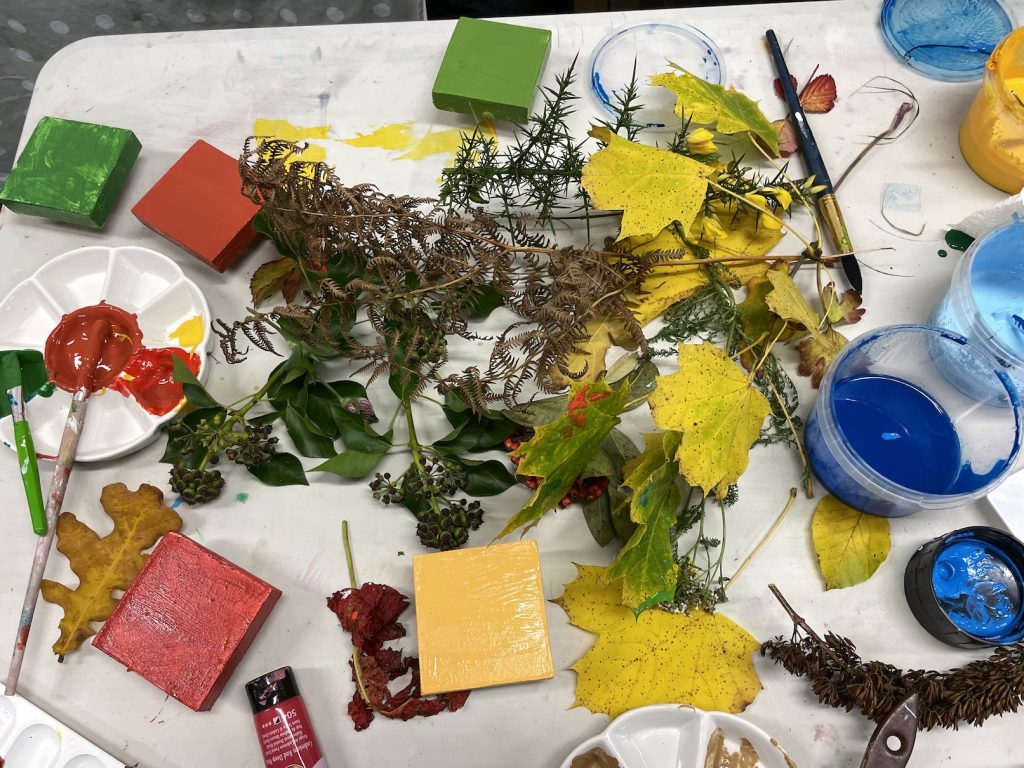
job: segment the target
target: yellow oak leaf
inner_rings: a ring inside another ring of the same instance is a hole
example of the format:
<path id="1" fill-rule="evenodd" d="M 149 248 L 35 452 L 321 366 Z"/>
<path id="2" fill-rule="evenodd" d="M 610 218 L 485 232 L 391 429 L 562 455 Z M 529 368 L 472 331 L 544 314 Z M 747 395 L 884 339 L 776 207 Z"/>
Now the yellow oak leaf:
<path id="1" fill-rule="evenodd" d="M 574 374 L 583 373 L 582 377 L 571 377 L 566 375 L 556 367 L 550 371 L 552 384 L 557 387 L 568 387 L 573 382 L 594 382 L 606 368 L 605 364 L 608 351 L 614 345 L 629 351 L 635 350 L 638 346 L 629 334 L 624 330 L 620 321 L 614 318 L 596 317 L 586 323 L 588 338 L 583 342 L 577 343 L 576 348 L 567 358 L 567 370 Z"/>
<path id="2" fill-rule="evenodd" d="M 743 628 L 720 613 L 711 614 L 697 610 L 685 615 L 650 609 L 638 617 L 620 602 L 621 588 L 615 580 L 608 579 L 606 568 L 577 565 L 577 578 L 566 586 L 563 595 L 554 602 L 564 608 L 573 625 L 599 635 L 593 647 L 573 665 L 577 678 L 575 705 L 613 717 L 631 709 L 652 704 L 677 703 L 705 709 L 741 713 L 762 688 L 751 657 L 761 644 Z"/>
<path id="3" fill-rule="evenodd" d="M 583 169 L 581 182 L 598 210 L 623 210 L 619 239 L 634 236 L 653 236 L 676 220 L 684 229 L 688 228 L 704 204 L 710 166 L 666 150 L 629 141 L 602 127 L 593 127 L 589 134 L 608 145 L 590 157 Z"/>
<path id="4" fill-rule="evenodd" d="M 825 372 L 831 362 L 848 342 L 847 337 L 835 330 L 830 328 L 822 332 L 816 332 L 800 342 L 796 348 L 800 356 L 800 361 L 798 365 L 798 374 L 805 376 L 810 376 L 813 388 L 818 387 Z"/>
<path id="5" fill-rule="evenodd" d="M 887 557 L 891 546 L 889 518 L 859 512 L 849 507 L 841 501 L 831 496 L 826 496 L 816 507 L 812 521 L 812 536 L 820 570 L 825 580 L 826 589 L 844 588 L 859 584 L 870 578 Z"/>
<path id="6" fill-rule="evenodd" d="M 809 332 L 817 332 L 822 319 L 808 304 L 797 286 L 790 276 L 787 270 L 770 270 L 766 275 L 773 288 L 766 298 L 767 306 L 780 317 L 804 327 Z"/>
<path id="7" fill-rule="evenodd" d="M 714 488 L 723 497 L 728 485 L 735 483 L 747 467 L 749 450 L 760 435 L 760 429 L 770 410 L 769 402 L 752 384 L 747 375 L 719 348 L 706 342 L 699 345 L 679 345 L 679 372 L 657 378 L 657 387 L 649 400 L 654 422 L 660 429 L 682 432 L 683 439 L 677 452 L 681 473 L 688 483 L 710 493 Z"/>
<path id="8" fill-rule="evenodd" d="M 720 133 L 730 134 L 749 132 L 760 138 L 776 157 L 779 152 L 779 132 L 760 110 L 758 103 L 733 88 L 710 83 L 683 70 L 680 74 L 667 73 L 655 75 L 650 78 L 651 85 L 666 87 L 676 95 L 675 115 L 701 125 L 715 125 Z"/>
<path id="9" fill-rule="evenodd" d="M 105 621 L 118 603 L 111 592 L 128 589 L 148 558 L 142 551 L 152 547 L 164 533 L 181 530 L 182 521 L 175 511 L 163 504 L 163 494 L 158 488 L 144 484 L 136 491 L 130 491 L 122 482 L 103 487 L 99 503 L 114 523 L 113 531 L 102 538 L 67 511 L 59 516 L 56 529 L 57 549 L 68 557 L 72 571 L 78 576 L 79 584 L 72 590 L 60 583 L 44 579 L 41 586 L 43 599 L 63 607 L 64 615 L 60 622 L 60 637 L 52 647 L 55 654 L 65 655 L 77 649 L 83 641 L 96 633 L 90 623 Z"/>

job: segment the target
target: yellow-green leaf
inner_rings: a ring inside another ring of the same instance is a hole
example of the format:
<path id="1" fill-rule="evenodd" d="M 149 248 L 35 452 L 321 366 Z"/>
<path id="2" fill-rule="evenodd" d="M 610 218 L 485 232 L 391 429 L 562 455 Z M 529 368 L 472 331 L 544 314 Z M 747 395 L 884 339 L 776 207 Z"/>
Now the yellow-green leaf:
<path id="1" fill-rule="evenodd" d="M 655 424 L 660 428 L 682 433 L 683 439 L 677 453 L 682 475 L 689 483 L 709 493 L 715 488 L 722 496 L 728 485 L 735 482 L 747 467 L 749 450 L 759 436 L 761 427 L 770 410 L 769 402 L 751 383 L 747 376 L 720 348 L 706 342 L 699 345 L 681 345 L 679 349 L 679 372 L 658 378 L 657 388 L 649 400 Z"/>
<path id="2" fill-rule="evenodd" d="M 812 536 L 820 570 L 825 580 L 826 589 L 844 588 L 859 584 L 871 577 L 887 557 L 891 547 L 889 519 L 884 517 L 858 512 L 832 496 L 827 496 L 817 505 L 812 522 Z"/>
<path id="3" fill-rule="evenodd" d="M 546 512 L 555 508 L 601 446 L 602 441 L 619 421 L 619 416 L 629 396 L 629 386 L 621 386 L 615 391 L 603 379 L 596 382 L 573 385 L 565 412 L 552 422 L 536 427 L 534 436 L 518 448 L 513 454 L 521 459 L 516 471 L 521 475 L 540 477 L 544 479 L 523 508 L 511 517 L 497 538 L 503 537 L 523 526 L 529 528 L 537 524 Z"/>
<path id="4" fill-rule="evenodd" d="M 779 153 L 778 145 L 779 139 L 777 130 L 761 111 L 757 102 L 734 89 L 710 83 L 687 72 L 679 74 L 669 73 L 656 75 L 650 78 L 653 85 L 666 87 L 678 96 L 675 111 L 676 115 L 691 120 L 695 123 L 707 125 L 716 124 L 719 133 L 732 134 L 743 132 L 751 132 L 764 141 L 776 157 Z"/>
<path id="5" fill-rule="evenodd" d="M 610 565 L 608 571 L 609 578 L 622 580 L 622 596 L 625 604 L 637 610 L 651 597 L 669 589 L 677 582 L 678 566 L 674 558 L 670 529 L 674 525 L 682 497 L 677 485 L 679 470 L 677 462 L 663 458 L 662 464 L 636 487 L 630 499 L 630 517 L 637 525 L 636 530 Z"/>
<path id="6" fill-rule="evenodd" d="M 632 236 L 653 236 L 676 220 L 687 229 L 704 204 L 710 167 L 699 162 L 663 149 L 631 142 L 602 127 L 594 127 L 589 134 L 608 145 L 590 157 L 583 169 L 581 182 L 598 210 L 623 210 L 619 240 Z"/>
<path id="7" fill-rule="evenodd" d="M 717 215 L 723 223 L 724 234 L 713 235 L 707 226 L 700 233 L 698 244 L 707 249 L 709 258 L 748 256 L 755 258 L 766 256 L 785 237 L 782 231 L 759 225 L 759 217 L 747 206 L 738 203 L 729 205 Z M 769 262 L 762 260 L 727 262 L 721 265 L 735 281 L 742 283 L 765 275 L 769 267 Z"/>
<path id="8" fill-rule="evenodd" d="M 789 275 L 788 270 L 774 269 L 767 272 L 767 277 L 773 288 L 766 298 L 767 305 L 777 315 L 785 320 L 794 322 L 802 326 L 809 332 L 813 333 L 817 331 L 821 321 L 820 317 L 807 303 L 799 289 Z"/>
<path id="9" fill-rule="evenodd" d="M 722 614 L 693 611 L 689 615 L 650 610 L 637 617 L 619 602 L 620 590 L 616 581 L 607 579 L 606 568 L 577 565 L 578 576 L 555 602 L 564 608 L 574 625 L 599 635 L 593 647 L 572 667 L 578 675 L 575 704 L 614 717 L 625 711 L 642 706 L 665 703 L 684 704 L 707 710 L 742 712 L 762 688 L 751 658 L 760 645 L 752 635 Z"/>

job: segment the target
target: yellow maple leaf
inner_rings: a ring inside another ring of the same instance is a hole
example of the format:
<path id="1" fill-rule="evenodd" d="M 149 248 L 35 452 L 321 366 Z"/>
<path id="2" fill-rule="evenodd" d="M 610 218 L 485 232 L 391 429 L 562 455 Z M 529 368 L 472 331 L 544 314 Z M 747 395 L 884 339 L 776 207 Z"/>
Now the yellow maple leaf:
<path id="1" fill-rule="evenodd" d="M 563 595 L 554 602 L 564 608 L 573 625 L 599 635 L 595 645 L 571 667 L 578 673 L 575 705 L 614 717 L 632 708 L 661 703 L 686 704 L 706 710 L 742 712 L 762 688 L 751 657 L 761 644 L 743 628 L 720 613 L 693 611 L 689 615 L 650 610 L 637 617 L 621 603 L 621 588 L 617 581 L 607 579 L 606 568 L 577 565 L 577 578 L 566 586 Z"/>
<path id="2" fill-rule="evenodd" d="M 581 183 L 598 209 L 624 211 L 618 240 L 633 236 L 654 236 L 671 223 L 678 221 L 684 228 L 688 228 L 704 204 L 710 167 L 691 159 L 666 150 L 629 141 L 603 127 L 593 127 L 589 135 L 608 145 L 590 157 L 583 169 Z"/>
<path id="3" fill-rule="evenodd" d="M 770 410 L 769 402 L 751 383 L 750 378 L 718 347 L 706 342 L 699 345 L 679 345 L 679 372 L 657 378 L 657 388 L 649 400 L 654 422 L 659 428 L 683 433 L 683 439 L 677 452 L 681 473 L 688 483 L 709 493 L 715 488 L 722 497 L 728 486 L 735 482 L 747 467 L 749 450 L 759 436 L 761 427 Z"/>
<path id="4" fill-rule="evenodd" d="M 100 500 L 103 509 L 114 522 L 114 528 L 107 536 L 100 537 L 68 511 L 58 517 L 56 532 L 57 549 L 68 557 L 72 571 L 78 576 L 79 584 L 72 590 L 60 583 L 44 579 L 41 586 L 43 599 L 63 607 L 64 615 L 60 622 L 60 637 L 52 647 L 55 654 L 64 655 L 77 649 L 85 639 L 95 634 L 90 623 L 105 621 L 118 603 L 111 592 L 128 589 L 148 557 L 142 551 L 151 547 L 167 532 L 180 530 L 182 521 L 175 511 L 163 504 L 163 494 L 158 488 L 144 484 L 136 491 L 130 491 L 122 482 L 103 487 Z"/>
<path id="5" fill-rule="evenodd" d="M 697 263 L 690 246 L 669 227 L 663 230 L 654 237 L 632 237 L 619 242 L 619 248 L 633 254 L 666 253 L 681 252 L 679 259 L 695 262 L 694 266 L 679 264 L 657 264 L 645 275 L 637 290 L 630 295 L 631 309 L 639 324 L 644 325 L 658 317 L 674 304 L 688 297 L 701 286 L 707 283 L 707 276 L 703 268 Z"/>
<path id="6" fill-rule="evenodd" d="M 723 227 L 726 234 L 714 236 L 706 227 L 698 236 L 698 244 L 707 249 L 709 258 L 744 256 L 759 258 L 768 255 L 784 237 L 784 233 L 776 229 L 772 229 L 759 225 L 758 217 L 746 207 L 726 206 L 717 216 L 728 225 Z M 723 263 L 722 266 L 736 282 L 743 283 L 766 274 L 769 268 L 769 262 L 762 260 Z"/>
<path id="7" fill-rule="evenodd" d="M 825 580 L 826 589 L 843 588 L 859 584 L 870 578 L 887 557 L 891 546 L 889 518 L 863 513 L 851 508 L 838 499 L 827 495 L 816 507 L 812 521 L 812 536 L 820 570 Z"/>

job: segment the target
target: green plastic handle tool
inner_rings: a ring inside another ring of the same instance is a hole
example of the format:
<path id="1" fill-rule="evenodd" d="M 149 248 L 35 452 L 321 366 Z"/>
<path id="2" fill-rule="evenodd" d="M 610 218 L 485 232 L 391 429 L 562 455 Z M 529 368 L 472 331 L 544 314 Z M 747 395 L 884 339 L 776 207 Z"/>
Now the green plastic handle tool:
<path id="1" fill-rule="evenodd" d="M 11 408 L 16 450 L 34 532 L 40 536 L 46 535 L 48 528 L 42 495 L 36 454 L 28 422 L 25 421 L 21 369 L 16 353 L 7 353 L 0 358 L 0 379 L 3 383 Z"/>

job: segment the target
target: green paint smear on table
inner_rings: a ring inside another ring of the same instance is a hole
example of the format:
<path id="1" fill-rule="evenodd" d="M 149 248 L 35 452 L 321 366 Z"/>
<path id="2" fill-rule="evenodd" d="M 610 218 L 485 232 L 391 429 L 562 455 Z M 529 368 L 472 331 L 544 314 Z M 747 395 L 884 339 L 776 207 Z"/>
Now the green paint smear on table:
<path id="1" fill-rule="evenodd" d="M 250 497 L 248 493 L 237 493 L 235 499 L 239 502 L 245 504 Z"/>
<path id="2" fill-rule="evenodd" d="M 141 144 L 132 131 L 114 127 L 44 116 L 38 123 L 17 161 L 0 195 L 0 201 L 15 211 L 95 228 L 102 227 L 114 206 L 141 150 Z"/>
<path id="3" fill-rule="evenodd" d="M 961 231 L 954 229 L 950 229 L 945 236 L 945 240 L 948 246 L 953 249 L 959 251 L 964 251 L 974 242 L 974 238 Z"/>
<path id="4" fill-rule="evenodd" d="M 50 381 L 49 375 L 44 366 L 42 353 L 34 350 L 9 350 L 0 352 L 0 357 L 11 355 L 17 355 L 22 373 L 23 400 L 27 402 L 37 394 L 48 398 L 55 391 L 55 387 Z M 0 419 L 11 415 L 10 403 L 6 393 L 6 385 L 0 395 Z"/>

